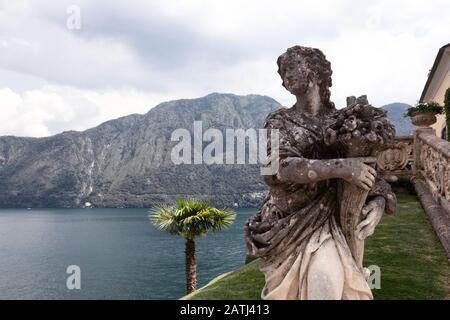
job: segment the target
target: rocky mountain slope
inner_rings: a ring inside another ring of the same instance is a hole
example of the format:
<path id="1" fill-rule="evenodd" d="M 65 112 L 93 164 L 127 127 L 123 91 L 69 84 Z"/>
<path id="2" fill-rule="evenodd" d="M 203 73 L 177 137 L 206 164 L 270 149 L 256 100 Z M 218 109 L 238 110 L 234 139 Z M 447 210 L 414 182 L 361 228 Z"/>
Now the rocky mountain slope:
<path id="1" fill-rule="evenodd" d="M 396 131 L 396 136 L 405 136 L 410 135 L 414 132 L 415 128 L 411 121 L 409 117 L 404 117 L 404 114 L 411 105 L 406 104 L 402 103 L 393 103 L 381 107 L 388 112 L 388 116 L 391 122 L 395 125 Z"/>
<path id="2" fill-rule="evenodd" d="M 203 132 L 210 128 L 216 128 L 222 131 L 228 128 L 262 128 L 266 115 L 282 106 L 270 97 L 254 95 L 242 96 L 215 93 L 199 99 L 179 100 L 160 104 L 144 115 L 135 114 L 107 122 L 83 132 L 70 131 L 44 138 L 0 137 L 0 207 L 80 207 L 89 202 L 96 207 L 147 207 L 172 200 L 178 196 L 187 197 L 191 196 L 208 198 L 220 206 L 258 206 L 265 194 L 266 187 L 261 178 L 258 165 L 222 165 L 188 164 L 174 165 L 170 157 L 171 151 L 176 142 L 170 142 L 171 134 L 175 129 L 184 128 L 192 132 L 194 121 L 203 121 Z M 408 119 L 401 117 L 407 105 L 393 104 L 385 107 L 401 135 L 409 130 Z"/>
<path id="3" fill-rule="evenodd" d="M 212 94 L 202 98 L 161 103 L 144 115 L 132 115 L 110 121 L 83 132 L 72 131 L 45 138 L 0 137 L 0 207 L 79 207 L 90 201 L 95 207 L 145 207 L 170 200 L 177 196 L 208 197 L 217 205 L 257 206 L 264 194 L 265 186 L 260 177 L 258 165 L 174 165 L 170 157 L 171 149 L 177 142 L 170 142 L 171 134 L 175 129 L 184 128 L 192 132 L 194 121 L 202 120 L 204 131 L 211 127 L 223 130 L 227 128 L 261 128 L 267 114 L 279 108 L 279 103 L 269 97 L 253 95 L 239 96 L 228 94 Z"/>

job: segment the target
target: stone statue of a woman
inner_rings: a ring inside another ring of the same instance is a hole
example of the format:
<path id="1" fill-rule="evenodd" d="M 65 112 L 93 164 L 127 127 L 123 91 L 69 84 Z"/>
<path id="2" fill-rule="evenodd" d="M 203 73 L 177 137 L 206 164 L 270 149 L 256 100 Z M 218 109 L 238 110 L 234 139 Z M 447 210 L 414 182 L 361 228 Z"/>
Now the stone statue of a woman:
<path id="1" fill-rule="evenodd" d="M 250 256 L 262 258 L 262 271 L 265 275 L 265 286 L 262 292 L 262 299 L 373 299 L 363 270 L 354 259 L 342 230 L 339 219 L 339 200 L 338 181 L 345 181 L 369 192 L 366 204 L 362 210 L 363 221 L 356 228 L 358 238 L 362 240 L 372 234 L 384 211 L 391 212 L 395 211 L 396 199 L 387 183 L 376 177 L 376 172 L 370 164 L 372 158 L 343 158 L 338 149 L 324 142 L 326 129 L 335 119 L 332 115 L 337 111 L 330 100 L 331 72 L 330 64 L 319 49 L 295 46 L 278 58 L 279 71 L 284 87 L 296 97 L 296 103 L 291 109 L 281 109 L 269 115 L 266 120 L 265 128 L 279 130 L 279 169 L 276 174 L 263 177 L 271 189 L 259 212 L 247 222 L 245 229 L 248 252 Z M 271 151 L 269 143 L 268 147 L 269 159 Z"/>

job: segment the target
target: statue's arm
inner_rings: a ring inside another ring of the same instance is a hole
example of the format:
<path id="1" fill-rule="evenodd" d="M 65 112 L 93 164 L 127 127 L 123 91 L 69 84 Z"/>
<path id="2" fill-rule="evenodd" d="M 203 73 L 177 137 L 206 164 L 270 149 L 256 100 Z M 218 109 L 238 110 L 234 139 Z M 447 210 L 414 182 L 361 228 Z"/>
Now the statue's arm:
<path id="1" fill-rule="evenodd" d="M 368 190 L 372 187 L 375 181 L 376 173 L 374 169 L 367 165 L 359 158 L 334 159 L 314 160 L 301 157 L 287 157 L 280 159 L 278 172 L 276 174 L 264 177 L 265 182 L 269 185 L 274 185 L 282 183 L 304 184 L 308 184 L 330 179 L 341 178 L 362 188 Z M 367 160 L 371 160 L 369 157 Z"/>
<path id="2" fill-rule="evenodd" d="M 392 190 L 390 185 L 382 178 L 377 178 L 373 187 L 369 193 L 368 200 L 370 201 L 378 199 L 378 201 L 383 203 L 384 211 L 388 213 L 393 213 L 396 211 L 397 203 L 397 199 L 395 194 Z"/>
<path id="3" fill-rule="evenodd" d="M 338 170 L 340 166 L 343 166 L 342 159 L 338 160 L 313 160 L 301 157 L 288 157 L 280 160 L 279 169 L 276 175 L 269 176 L 265 176 L 267 184 L 280 183 L 290 183 L 305 184 L 312 183 L 329 179 L 337 178 L 339 177 Z"/>
<path id="4" fill-rule="evenodd" d="M 384 212 L 390 213 L 394 213 L 396 209 L 396 196 L 392 191 L 390 185 L 385 181 L 383 179 L 377 178 L 374 186 L 369 193 L 367 203 L 362 210 L 363 219 L 356 229 L 359 238 L 363 240 L 374 233 L 375 229 L 382 217 Z"/>

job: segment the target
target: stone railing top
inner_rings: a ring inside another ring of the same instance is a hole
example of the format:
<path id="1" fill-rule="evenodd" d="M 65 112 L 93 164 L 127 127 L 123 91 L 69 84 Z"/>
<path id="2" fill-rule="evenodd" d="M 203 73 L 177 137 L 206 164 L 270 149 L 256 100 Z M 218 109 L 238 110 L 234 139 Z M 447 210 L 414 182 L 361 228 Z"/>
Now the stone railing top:
<path id="1" fill-rule="evenodd" d="M 407 140 L 413 140 L 414 138 L 414 136 L 412 135 L 408 135 L 406 136 L 397 136 L 396 135 L 395 140 L 402 140 L 400 141 Z"/>
<path id="2" fill-rule="evenodd" d="M 429 132 L 423 132 L 418 135 L 418 138 L 425 143 L 429 145 L 436 150 L 448 158 L 450 158 L 450 142 L 440 138 L 433 134 Z"/>

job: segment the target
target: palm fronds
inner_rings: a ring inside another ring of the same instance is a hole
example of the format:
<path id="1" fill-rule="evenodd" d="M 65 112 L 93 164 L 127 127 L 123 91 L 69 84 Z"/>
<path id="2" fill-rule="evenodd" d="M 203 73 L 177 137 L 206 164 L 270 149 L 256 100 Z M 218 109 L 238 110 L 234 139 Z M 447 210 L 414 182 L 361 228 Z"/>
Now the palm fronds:
<path id="1" fill-rule="evenodd" d="M 155 208 L 150 211 L 149 217 L 151 221 L 155 226 L 172 234 L 177 234 L 187 238 L 193 238 L 197 236 L 204 235 L 210 230 L 214 232 L 225 229 L 233 223 L 235 218 L 235 213 L 231 210 L 214 208 L 210 203 L 205 200 L 193 199 L 178 199 L 174 206 L 163 205 Z"/>

